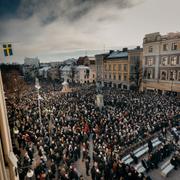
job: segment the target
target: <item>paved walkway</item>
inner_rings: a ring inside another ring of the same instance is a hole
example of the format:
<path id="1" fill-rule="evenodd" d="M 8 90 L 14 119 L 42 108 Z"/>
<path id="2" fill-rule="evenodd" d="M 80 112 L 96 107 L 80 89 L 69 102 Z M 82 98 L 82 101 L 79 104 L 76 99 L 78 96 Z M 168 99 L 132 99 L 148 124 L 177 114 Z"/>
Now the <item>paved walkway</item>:
<path id="1" fill-rule="evenodd" d="M 77 162 L 74 163 L 76 164 L 74 164 L 78 171 L 79 175 L 83 175 L 84 180 L 91 180 L 91 176 L 90 176 L 87 176 L 86 174 L 85 161 L 82 161 L 82 158 L 80 158 Z M 91 168 L 93 164 L 93 144 L 92 135 L 91 133 L 89 140 L 89 155 L 91 159 L 90 166 L 90 170 Z M 82 157 L 82 148 L 81 150 L 81 157 Z M 89 170 L 89 174 L 91 175 L 91 174 Z"/>

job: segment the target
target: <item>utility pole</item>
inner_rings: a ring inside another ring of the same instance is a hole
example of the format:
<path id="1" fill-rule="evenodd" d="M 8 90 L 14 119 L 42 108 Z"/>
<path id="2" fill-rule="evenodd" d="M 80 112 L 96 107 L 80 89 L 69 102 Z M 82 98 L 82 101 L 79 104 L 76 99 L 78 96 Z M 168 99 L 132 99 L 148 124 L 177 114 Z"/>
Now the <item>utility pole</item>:
<path id="1" fill-rule="evenodd" d="M 42 117 L 41 119 L 41 113 L 40 100 L 40 96 L 39 92 L 41 87 L 40 87 L 39 83 L 39 79 L 37 78 L 36 77 L 35 87 L 37 90 L 38 100 L 38 104 L 39 116 L 39 120 L 41 125 L 41 121 Z"/>

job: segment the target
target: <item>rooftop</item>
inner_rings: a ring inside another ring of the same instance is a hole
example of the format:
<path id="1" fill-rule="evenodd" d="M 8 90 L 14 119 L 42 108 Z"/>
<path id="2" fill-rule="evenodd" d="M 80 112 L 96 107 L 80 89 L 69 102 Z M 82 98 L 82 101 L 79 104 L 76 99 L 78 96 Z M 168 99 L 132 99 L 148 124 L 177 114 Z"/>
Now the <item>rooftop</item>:
<path id="1" fill-rule="evenodd" d="M 127 52 L 119 51 L 114 51 L 110 53 L 109 56 L 107 56 L 108 59 L 121 58 L 127 58 L 128 56 L 128 52 L 126 51 Z"/>

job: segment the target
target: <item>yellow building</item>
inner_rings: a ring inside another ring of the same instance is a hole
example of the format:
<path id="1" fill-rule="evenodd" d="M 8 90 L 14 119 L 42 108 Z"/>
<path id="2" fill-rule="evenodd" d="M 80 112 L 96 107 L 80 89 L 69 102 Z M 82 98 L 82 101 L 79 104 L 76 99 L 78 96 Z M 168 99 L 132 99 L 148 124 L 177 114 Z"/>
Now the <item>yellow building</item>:
<path id="1" fill-rule="evenodd" d="M 124 89 L 129 89 L 129 79 L 130 81 L 129 75 L 129 71 L 128 54 L 127 49 L 122 50 L 124 51 L 111 51 L 109 55 L 104 59 L 104 78 L 103 76 L 104 82 L 104 86 L 113 87 L 118 87 Z"/>
<path id="2" fill-rule="evenodd" d="M 124 89 L 131 89 L 134 85 L 134 87 L 139 86 L 140 80 L 138 79 L 143 76 L 140 75 L 140 70 L 139 72 L 142 56 L 142 50 L 139 46 L 137 48 L 129 50 L 127 48 L 123 48 L 123 50 L 121 51 L 111 51 L 107 54 L 103 54 L 103 64 L 101 61 L 101 64 L 97 63 L 95 63 L 101 67 L 101 71 L 98 71 L 97 74 L 100 73 L 98 77 L 102 77 L 102 78 L 98 80 L 101 81 L 101 84 L 106 87 L 112 87 Z M 100 60 L 97 57 L 96 61 Z"/>
<path id="3" fill-rule="evenodd" d="M 17 159 L 13 152 L 12 146 L 10 133 L 8 121 L 7 116 L 6 103 L 5 105 L 3 86 L 1 76 L 1 71 L 0 73 L 0 180 L 18 180 L 19 178 L 17 168 Z"/>
<path id="4" fill-rule="evenodd" d="M 156 90 L 162 93 L 166 92 L 168 93 L 175 92 L 175 94 L 179 94 L 180 92 L 180 33 L 170 33 L 166 35 L 162 35 L 159 33 L 151 33 L 153 34 L 149 34 L 145 35 L 143 43 L 143 81 L 142 90 Z"/>

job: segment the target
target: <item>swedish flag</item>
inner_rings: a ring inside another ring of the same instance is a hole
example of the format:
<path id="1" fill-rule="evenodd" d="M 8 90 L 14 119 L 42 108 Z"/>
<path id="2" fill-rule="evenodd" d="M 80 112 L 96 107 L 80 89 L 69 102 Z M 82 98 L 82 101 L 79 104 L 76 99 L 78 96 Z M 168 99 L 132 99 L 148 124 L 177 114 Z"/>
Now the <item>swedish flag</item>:
<path id="1" fill-rule="evenodd" d="M 12 56 L 13 55 L 12 46 L 11 44 L 3 44 L 4 56 Z"/>

